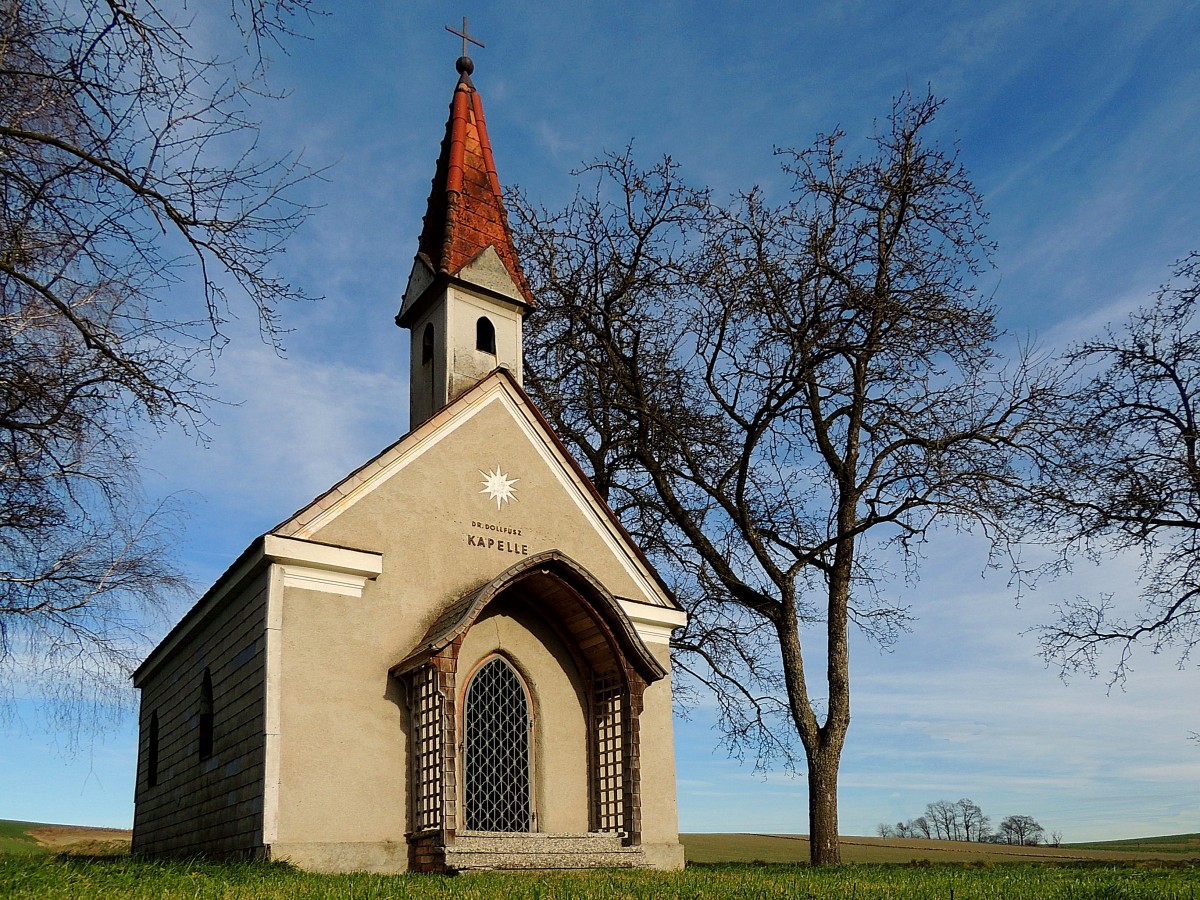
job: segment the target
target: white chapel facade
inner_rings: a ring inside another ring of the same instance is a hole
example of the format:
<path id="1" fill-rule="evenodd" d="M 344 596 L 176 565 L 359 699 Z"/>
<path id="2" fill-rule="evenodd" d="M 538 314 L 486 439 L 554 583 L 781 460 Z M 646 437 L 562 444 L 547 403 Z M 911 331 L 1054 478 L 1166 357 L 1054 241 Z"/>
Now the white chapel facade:
<path id="1" fill-rule="evenodd" d="M 517 260 L 470 60 L 463 57 L 414 265 L 396 322 L 411 332 L 410 433 L 252 543 L 133 674 L 141 703 L 133 851 L 145 855 L 255 855 L 324 871 L 441 871 L 475 868 L 682 867 L 676 806 L 669 640 L 687 616 L 521 388 L 523 317 L 536 306 Z"/>

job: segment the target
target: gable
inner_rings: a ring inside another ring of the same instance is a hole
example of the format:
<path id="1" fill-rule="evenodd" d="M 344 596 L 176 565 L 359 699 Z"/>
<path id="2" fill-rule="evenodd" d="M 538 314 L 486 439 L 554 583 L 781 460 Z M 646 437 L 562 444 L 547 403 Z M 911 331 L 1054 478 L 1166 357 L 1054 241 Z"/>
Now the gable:
<path id="1" fill-rule="evenodd" d="M 625 532 L 509 373 L 499 369 L 387 450 L 274 530 L 275 534 L 345 546 L 368 547 L 396 560 L 395 565 L 416 574 L 432 566 L 444 584 L 443 568 L 461 570 L 460 585 L 445 584 L 446 588 L 476 586 L 523 557 L 558 549 L 595 572 L 615 595 L 653 606 L 679 609 L 669 590 Z"/>
<path id="2" fill-rule="evenodd" d="M 525 305 L 524 298 L 504 264 L 495 246 L 489 245 L 463 266 L 458 277 L 468 283 L 492 291 L 510 299 L 522 309 Z"/>

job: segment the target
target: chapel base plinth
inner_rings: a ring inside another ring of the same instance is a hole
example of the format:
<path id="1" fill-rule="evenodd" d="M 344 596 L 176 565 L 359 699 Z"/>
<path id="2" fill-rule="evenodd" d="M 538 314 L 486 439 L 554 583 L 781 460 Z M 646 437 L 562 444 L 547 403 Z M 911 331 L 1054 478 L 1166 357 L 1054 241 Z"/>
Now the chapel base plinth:
<path id="1" fill-rule="evenodd" d="M 339 842 L 277 842 L 270 845 L 264 854 L 266 858 L 287 863 L 303 870 L 333 874 L 364 872 L 386 874 L 401 873 L 409 870 L 410 862 L 405 841 Z"/>

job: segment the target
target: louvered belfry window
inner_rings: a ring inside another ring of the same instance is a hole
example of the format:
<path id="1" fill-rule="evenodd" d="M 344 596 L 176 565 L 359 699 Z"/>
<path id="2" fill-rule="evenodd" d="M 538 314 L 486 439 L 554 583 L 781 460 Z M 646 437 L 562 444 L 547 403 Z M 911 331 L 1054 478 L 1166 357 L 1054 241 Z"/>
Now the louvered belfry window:
<path id="1" fill-rule="evenodd" d="M 509 663 L 500 657 L 493 657 L 474 674 L 467 688 L 464 713 L 464 797 L 465 827 L 469 830 L 500 832 L 526 832 L 531 830 L 530 767 L 530 716 L 529 703 L 520 677 Z"/>

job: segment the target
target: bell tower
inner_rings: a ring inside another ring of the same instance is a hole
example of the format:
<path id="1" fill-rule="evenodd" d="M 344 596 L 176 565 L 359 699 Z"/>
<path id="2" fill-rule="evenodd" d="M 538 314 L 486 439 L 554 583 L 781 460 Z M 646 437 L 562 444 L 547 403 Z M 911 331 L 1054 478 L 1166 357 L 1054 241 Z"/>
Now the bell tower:
<path id="1" fill-rule="evenodd" d="M 475 64 L 465 53 L 456 61 L 458 76 L 414 263 L 396 322 L 410 331 L 410 429 L 416 427 L 500 365 L 508 368 L 522 382 L 522 320 L 536 306 L 518 260 L 507 218 L 479 94 L 471 80 Z M 480 43 L 464 33 L 464 52 L 468 40 Z"/>

